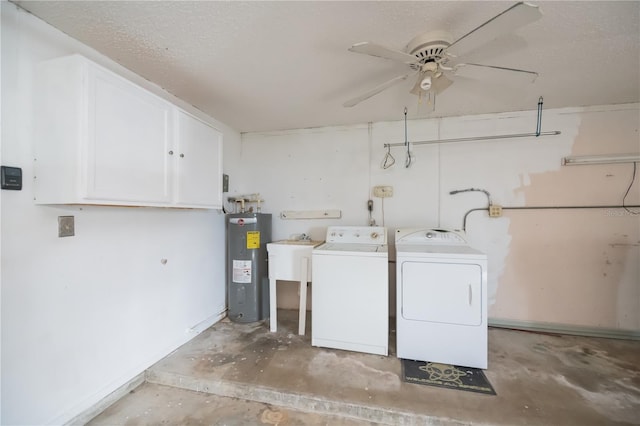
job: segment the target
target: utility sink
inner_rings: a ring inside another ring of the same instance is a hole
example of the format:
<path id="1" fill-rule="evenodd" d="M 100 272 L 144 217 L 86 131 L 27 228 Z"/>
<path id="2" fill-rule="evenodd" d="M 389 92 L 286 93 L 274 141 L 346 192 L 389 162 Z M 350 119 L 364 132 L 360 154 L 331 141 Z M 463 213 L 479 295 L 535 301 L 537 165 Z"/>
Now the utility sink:
<path id="1" fill-rule="evenodd" d="M 311 264 L 313 248 L 323 243 L 323 241 L 316 241 L 304 239 L 298 240 L 284 240 L 272 242 L 267 244 L 269 268 L 270 312 L 270 331 L 273 332 L 277 331 L 277 318 L 276 287 L 277 280 L 282 280 L 295 281 L 299 282 L 299 294 L 300 298 L 299 309 L 299 334 L 304 336 L 305 330 L 306 307 L 307 291 L 307 284 L 311 279 Z"/>

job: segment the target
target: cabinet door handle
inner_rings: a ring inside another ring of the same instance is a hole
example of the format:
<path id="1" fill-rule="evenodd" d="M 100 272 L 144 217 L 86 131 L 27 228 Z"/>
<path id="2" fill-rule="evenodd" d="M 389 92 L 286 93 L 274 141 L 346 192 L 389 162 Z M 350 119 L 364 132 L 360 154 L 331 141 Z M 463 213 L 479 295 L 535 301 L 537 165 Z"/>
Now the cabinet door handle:
<path id="1" fill-rule="evenodd" d="M 180 155 L 181 158 L 184 158 L 184 154 L 182 152 Z"/>
<path id="2" fill-rule="evenodd" d="M 173 151 L 171 149 L 168 153 L 169 155 L 173 155 Z"/>
<path id="3" fill-rule="evenodd" d="M 472 304 L 472 287 L 470 283 L 468 286 L 468 298 L 469 306 L 473 305 Z"/>

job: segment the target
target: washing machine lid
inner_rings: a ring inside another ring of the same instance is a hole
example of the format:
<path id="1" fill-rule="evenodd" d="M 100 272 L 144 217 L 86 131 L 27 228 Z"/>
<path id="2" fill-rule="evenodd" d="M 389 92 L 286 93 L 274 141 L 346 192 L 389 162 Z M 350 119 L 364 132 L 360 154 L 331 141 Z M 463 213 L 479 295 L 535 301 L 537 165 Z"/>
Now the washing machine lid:
<path id="1" fill-rule="evenodd" d="M 357 243 L 325 243 L 319 246 L 318 246 L 313 249 L 313 254 L 322 255 L 348 255 L 371 256 L 381 256 L 388 257 L 388 246 L 386 245 L 363 244 Z"/>

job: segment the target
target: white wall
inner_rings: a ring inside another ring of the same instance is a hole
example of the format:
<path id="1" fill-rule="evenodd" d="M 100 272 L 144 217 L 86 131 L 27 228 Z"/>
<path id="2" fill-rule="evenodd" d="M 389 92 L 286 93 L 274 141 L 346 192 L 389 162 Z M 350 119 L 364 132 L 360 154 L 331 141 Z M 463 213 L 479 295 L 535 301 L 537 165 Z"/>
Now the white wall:
<path id="1" fill-rule="evenodd" d="M 208 121 L 224 132 L 224 148 L 239 145 L 239 133 L 207 117 L 146 81 L 11 4 L 2 0 L 2 129 L 1 138 L 2 165 L 22 167 L 24 183 L 22 191 L 1 191 L 2 297 L 1 301 L 2 347 L 2 424 L 61 424 L 76 416 L 182 344 L 224 314 L 225 304 L 224 253 L 224 216 L 220 211 L 88 206 L 37 206 L 32 202 L 33 88 L 34 66 L 40 61 L 73 53 L 80 53 L 113 70 Z M 75 237 L 57 238 L 57 216 L 75 215 Z"/>
<path id="2" fill-rule="evenodd" d="M 259 192 L 266 201 L 263 210 L 274 214 L 273 237 L 280 240 L 303 232 L 322 240 L 327 225 L 367 225 L 366 202 L 374 185 L 393 185 L 395 196 L 384 200 L 384 224 L 391 232 L 398 227 L 438 227 L 460 229 L 467 210 L 488 205 L 484 193 L 448 194 L 453 189 L 481 188 L 491 192 L 493 202 L 505 206 L 619 205 L 632 177 L 632 164 L 562 167 L 562 156 L 639 152 L 638 133 L 640 118 L 638 104 L 543 111 L 542 131 L 561 130 L 560 136 L 411 146 L 413 163 L 406 169 L 404 147 L 391 148 L 396 164 L 383 171 L 384 143 L 404 142 L 404 123 L 400 121 L 358 126 L 242 134 L 241 160 L 244 167 L 237 188 L 240 193 Z M 487 253 L 489 261 L 489 316 L 497 321 L 516 323 L 549 323 L 560 328 L 572 328 L 640 331 L 640 218 L 620 209 L 573 210 L 506 210 L 502 218 L 489 218 L 486 212 L 470 213 L 466 233 L 471 244 Z M 537 111 L 438 119 L 410 120 L 407 127 L 409 141 L 535 132 Z M 281 210 L 341 209 L 343 218 L 332 220 L 280 220 Z M 294 285 L 278 286 L 278 302 L 280 307 L 293 308 L 298 304 Z M 640 204 L 639 175 L 626 201 L 627 205 Z M 383 223 L 382 200 L 374 198 L 376 223 Z M 391 276 L 392 295 L 395 283 Z"/>

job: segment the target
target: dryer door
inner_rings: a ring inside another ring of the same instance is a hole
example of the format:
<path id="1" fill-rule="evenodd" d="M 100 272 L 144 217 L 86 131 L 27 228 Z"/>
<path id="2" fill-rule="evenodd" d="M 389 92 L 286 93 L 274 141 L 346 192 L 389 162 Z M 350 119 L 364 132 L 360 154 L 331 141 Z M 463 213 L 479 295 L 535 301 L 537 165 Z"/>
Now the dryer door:
<path id="1" fill-rule="evenodd" d="M 402 318 L 409 320 L 424 321 L 474 326 L 481 325 L 482 321 L 482 296 L 481 292 L 482 274 L 482 266 L 474 264 L 404 261 L 401 265 L 401 284 Z"/>

